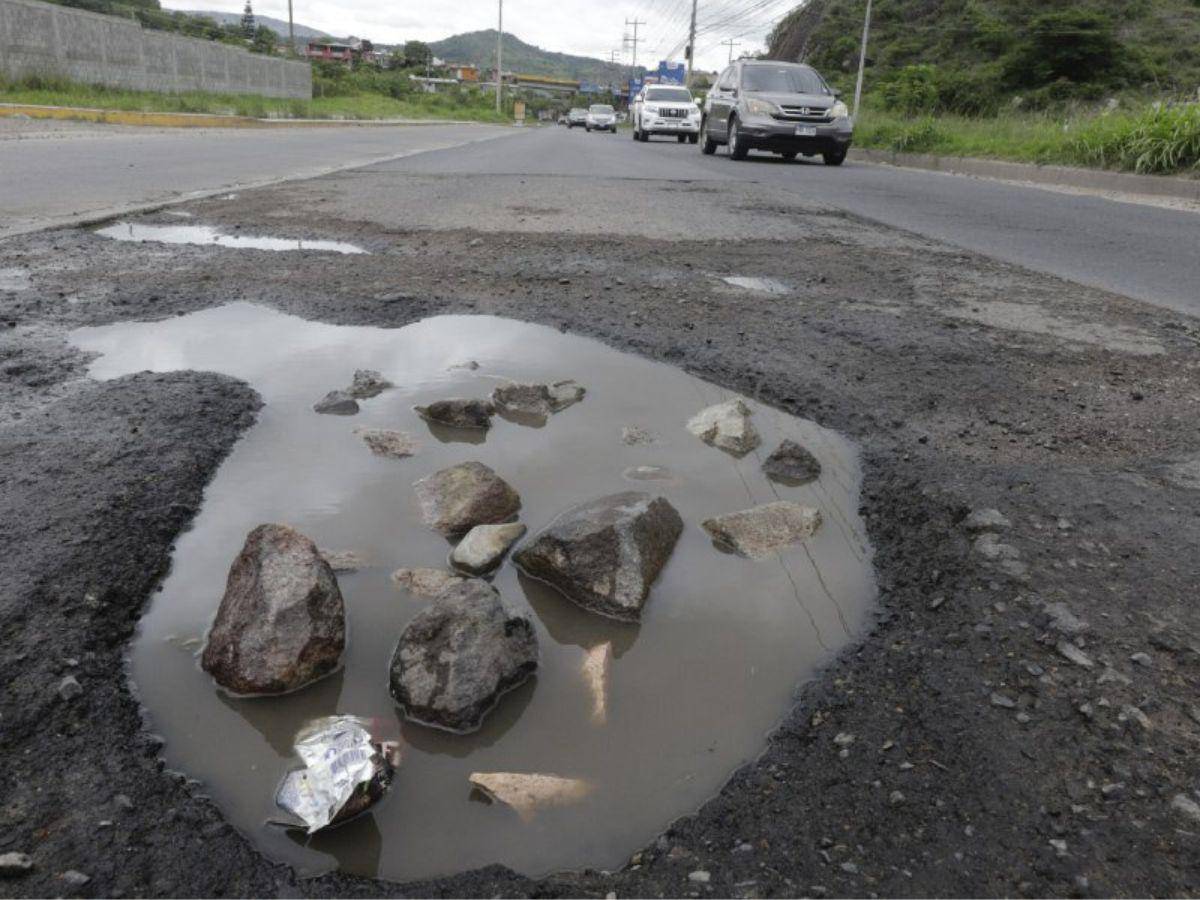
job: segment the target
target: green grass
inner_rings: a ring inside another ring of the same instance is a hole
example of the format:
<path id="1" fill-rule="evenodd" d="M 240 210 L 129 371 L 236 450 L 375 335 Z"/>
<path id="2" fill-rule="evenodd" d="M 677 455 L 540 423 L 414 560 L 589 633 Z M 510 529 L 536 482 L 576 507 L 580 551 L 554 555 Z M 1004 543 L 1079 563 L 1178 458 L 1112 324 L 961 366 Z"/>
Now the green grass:
<path id="1" fill-rule="evenodd" d="M 857 123 L 855 143 L 861 147 L 950 156 L 991 158 L 1041 164 L 1058 164 L 1106 168 L 1150 174 L 1200 173 L 1200 103 L 1153 106 L 1138 111 L 1101 114 L 1094 112 L 1008 114 L 977 118 L 948 115 L 917 117 L 873 109 L 864 110 Z"/>
<path id="2" fill-rule="evenodd" d="M 0 102 L 56 106 L 69 106 L 120 110 L 225 114 L 265 118 L 300 118 L 365 120 L 398 118 L 437 119 L 459 119 L 487 122 L 506 122 L 512 119 L 510 113 L 496 114 L 492 95 L 456 96 L 416 93 L 397 98 L 378 93 L 364 92 L 302 100 L 275 99 L 257 96 L 191 92 L 172 94 L 120 90 L 43 78 L 32 78 L 17 82 L 0 81 Z"/>

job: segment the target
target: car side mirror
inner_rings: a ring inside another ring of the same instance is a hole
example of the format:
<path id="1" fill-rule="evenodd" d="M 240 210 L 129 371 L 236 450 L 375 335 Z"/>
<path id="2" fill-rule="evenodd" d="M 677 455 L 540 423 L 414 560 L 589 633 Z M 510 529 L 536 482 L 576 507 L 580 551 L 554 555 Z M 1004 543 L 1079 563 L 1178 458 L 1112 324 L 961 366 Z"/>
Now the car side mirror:
<path id="1" fill-rule="evenodd" d="M 832 89 L 832 96 L 837 100 L 841 99 L 843 95 L 843 91 L 836 89 Z"/>
<path id="2" fill-rule="evenodd" d="M 735 98 L 738 97 L 738 93 L 739 93 L 737 88 L 733 88 L 729 90 L 730 96 L 731 96 Z"/>

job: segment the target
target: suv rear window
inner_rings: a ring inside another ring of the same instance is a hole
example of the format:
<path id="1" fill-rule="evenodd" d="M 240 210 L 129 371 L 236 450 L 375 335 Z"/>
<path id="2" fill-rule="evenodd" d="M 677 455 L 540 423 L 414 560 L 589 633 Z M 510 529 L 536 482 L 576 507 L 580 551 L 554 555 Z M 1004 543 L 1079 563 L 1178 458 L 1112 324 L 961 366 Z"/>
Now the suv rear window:
<path id="1" fill-rule="evenodd" d="M 645 99 L 648 101 L 668 101 L 688 103 L 692 101 L 692 97 L 689 91 L 683 88 L 655 88 L 646 90 Z"/>
<path id="2" fill-rule="evenodd" d="M 759 92 L 828 94 L 829 90 L 816 72 L 809 68 L 797 66 L 780 66 L 754 65 L 743 68 L 741 86 L 743 90 Z"/>

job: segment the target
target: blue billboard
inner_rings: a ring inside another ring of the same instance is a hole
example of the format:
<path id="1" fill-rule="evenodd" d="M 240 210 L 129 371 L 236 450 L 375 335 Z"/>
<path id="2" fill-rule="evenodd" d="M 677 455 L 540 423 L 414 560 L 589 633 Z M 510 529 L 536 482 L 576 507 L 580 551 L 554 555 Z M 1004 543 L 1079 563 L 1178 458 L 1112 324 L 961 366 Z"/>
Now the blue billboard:
<path id="1" fill-rule="evenodd" d="M 660 62 L 655 73 L 658 79 L 658 83 L 665 84 L 670 84 L 683 85 L 686 80 L 686 66 L 683 62 L 677 63 L 673 63 L 665 60 Z"/>

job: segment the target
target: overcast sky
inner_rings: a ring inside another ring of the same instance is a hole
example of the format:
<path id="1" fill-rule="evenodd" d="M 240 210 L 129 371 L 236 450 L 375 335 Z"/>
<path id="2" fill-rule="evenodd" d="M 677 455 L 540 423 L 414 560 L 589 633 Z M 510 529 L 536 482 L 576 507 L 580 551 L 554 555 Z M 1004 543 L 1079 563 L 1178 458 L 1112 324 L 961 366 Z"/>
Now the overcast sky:
<path id="1" fill-rule="evenodd" d="M 630 0 L 613 3 L 606 0 L 506 0 L 504 11 L 504 31 L 543 49 L 608 59 L 612 50 L 621 50 L 626 18 L 644 20 L 648 23 L 639 27 L 639 64 L 654 64 L 685 38 L 690 7 L 685 0 Z M 294 0 L 294 21 L 340 36 L 351 34 L 389 44 L 411 39 L 433 41 L 458 33 L 497 27 L 497 0 L 461 0 L 410 5 L 378 0 Z M 741 41 L 734 54 L 761 49 L 771 22 L 801 0 L 775 0 L 773 6 L 739 22 L 718 29 L 698 40 L 697 68 L 716 69 L 725 65 L 729 50 L 718 42 L 733 36 Z M 245 0 L 164 0 L 163 6 L 174 9 L 208 9 L 240 13 Z M 254 12 L 287 20 L 287 0 L 252 0 Z M 730 0 L 699 0 L 702 20 L 706 3 L 726 9 L 734 5 Z M 761 6 L 753 0 L 745 0 L 747 8 Z M 632 59 L 627 49 L 622 59 L 627 65 Z"/>

